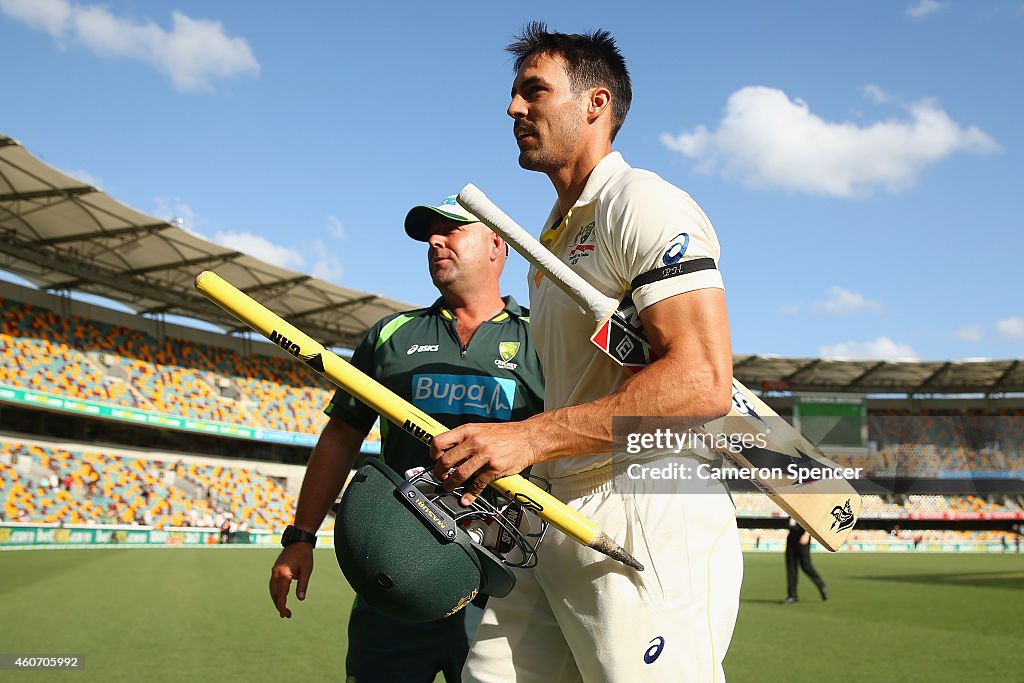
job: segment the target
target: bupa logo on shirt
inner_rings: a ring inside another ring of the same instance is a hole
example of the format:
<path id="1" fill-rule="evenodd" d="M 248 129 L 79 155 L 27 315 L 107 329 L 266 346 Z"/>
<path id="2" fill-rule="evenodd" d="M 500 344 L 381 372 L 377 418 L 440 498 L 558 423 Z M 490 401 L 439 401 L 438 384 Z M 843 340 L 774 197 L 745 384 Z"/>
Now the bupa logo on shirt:
<path id="1" fill-rule="evenodd" d="M 467 414 L 502 420 L 510 420 L 516 392 L 516 383 L 513 379 L 470 375 L 417 374 L 412 377 L 412 403 L 426 413 Z"/>

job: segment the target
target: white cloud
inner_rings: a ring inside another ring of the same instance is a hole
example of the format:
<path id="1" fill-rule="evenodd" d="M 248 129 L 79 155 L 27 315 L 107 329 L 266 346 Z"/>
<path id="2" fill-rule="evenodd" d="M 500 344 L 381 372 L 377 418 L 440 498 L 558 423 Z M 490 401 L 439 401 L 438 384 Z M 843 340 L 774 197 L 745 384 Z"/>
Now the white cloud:
<path id="1" fill-rule="evenodd" d="M 70 21 L 72 10 L 67 0 L 0 0 L 0 11 L 12 18 L 21 22 L 31 28 L 45 31 L 55 37 L 61 37 Z"/>
<path id="2" fill-rule="evenodd" d="M 339 258 L 326 247 L 323 242 L 319 240 L 315 240 L 312 245 L 313 250 L 317 255 L 317 259 L 313 266 L 311 273 L 313 276 L 324 280 L 336 282 L 340 279 L 343 271 Z"/>
<path id="3" fill-rule="evenodd" d="M 823 302 L 817 303 L 812 307 L 813 312 L 841 316 L 850 315 L 864 311 L 881 312 L 883 307 L 880 301 L 867 299 L 862 294 L 836 286 L 829 288 L 827 299 Z"/>
<path id="4" fill-rule="evenodd" d="M 212 239 L 215 242 L 280 267 L 300 271 L 305 267 L 305 259 L 299 251 L 285 246 L 273 243 L 261 236 L 245 232 L 223 231 L 215 234 Z"/>
<path id="5" fill-rule="evenodd" d="M 885 103 L 891 100 L 889 96 L 882 88 L 875 84 L 869 84 L 862 87 L 862 91 L 867 98 L 876 103 Z"/>
<path id="6" fill-rule="evenodd" d="M 969 342 L 976 342 L 981 341 L 984 335 L 983 328 L 979 325 L 968 325 L 958 328 L 954 333 L 954 337 L 959 340 Z"/>
<path id="7" fill-rule="evenodd" d="M 844 197 L 867 194 L 879 187 L 894 192 L 912 185 L 920 171 L 955 152 L 992 153 L 1001 149 L 994 139 L 975 126 L 960 127 L 932 100 L 924 99 L 907 107 L 908 118 L 861 125 L 850 122 L 830 122 L 811 112 L 807 102 L 790 99 L 783 91 L 754 85 L 740 89 L 729 96 L 724 115 L 714 132 L 699 124 L 693 131 L 675 136 L 665 133 L 659 138 L 666 147 L 697 161 L 699 171 L 707 173 L 719 170 L 726 179 L 735 179 L 752 188 L 775 188 L 804 193 Z"/>
<path id="8" fill-rule="evenodd" d="M 102 187 L 102 181 L 99 177 L 84 170 L 71 170 L 67 171 L 61 171 L 65 174 L 74 178 L 79 181 L 98 188 Z"/>
<path id="9" fill-rule="evenodd" d="M 948 9 L 951 3 L 947 1 L 935 0 L 920 0 L 918 3 L 907 8 L 906 14 L 911 18 L 917 20 L 922 20 L 931 15 Z"/>
<path id="10" fill-rule="evenodd" d="M 333 215 L 328 215 L 326 219 L 328 231 L 335 237 L 343 240 L 348 238 L 348 235 L 340 219 Z"/>
<path id="11" fill-rule="evenodd" d="M 918 360 L 919 356 L 909 345 L 895 342 L 887 336 L 883 336 L 871 341 L 852 341 L 842 342 L 832 345 L 824 345 L 819 348 L 819 356 L 826 358 L 832 358 L 856 360 Z"/>
<path id="12" fill-rule="evenodd" d="M 162 198 L 156 198 L 155 203 L 156 208 L 153 213 L 158 217 L 170 222 L 177 221 L 179 226 L 197 235 L 196 226 L 201 222 L 198 216 L 191 206 L 178 197 L 172 199 Z M 203 239 L 209 239 L 204 236 Z"/>
<path id="13" fill-rule="evenodd" d="M 1024 340 L 1024 318 L 1017 316 L 1012 316 L 1007 318 L 998 320 L 996 324 L 996 328 L 1000 333 L 1009 338 L 1015 340 Z"/>
<path id="14" fill-rule="evenodd" d="M 301 272 L 307 272 L 315 277 L 335 282 L 340 280 L 343 270 L 340 259 L 320 240 L 315 240 L 306 253 L 297 249 L 273 242 L 259 235 L 247 232 L 228 230 L 217 231 L 211 236 L 197 229 L 197 224 L 201 226 L 204 222 L 188 204 L 179 198 L 157 198 L 154 215 L 171 222 L 180 219 L 179 226 L 197 237 L 243 253 L 277 266 Z M 307 254 L 316 254 L 312 267 L 308 267 Z M 207 225 L 207 229 L 214 229 Z"/>
<path id="15" fill-rule="evenodd" d="M 104 6 L 79 4 L 64 0 L 0 0 L 0 11 L 31 28 L 44 31 L 54 37 L 62 47 L 69 40 L 82 45 L 95 54 L 106 57 L 131 59 L 148 64 L 170 77 L 176 89 L 183 91 L 211 90 L 213 80 L 240 75 L 258 75 L 260 67 L 246 40 L 242 38 L 227 36 L 220 21 L 192 18 L 178 11 L 172 12 L 172 28 L 168 30 L 147 19 L 143 22 L 114 14 Z"/>

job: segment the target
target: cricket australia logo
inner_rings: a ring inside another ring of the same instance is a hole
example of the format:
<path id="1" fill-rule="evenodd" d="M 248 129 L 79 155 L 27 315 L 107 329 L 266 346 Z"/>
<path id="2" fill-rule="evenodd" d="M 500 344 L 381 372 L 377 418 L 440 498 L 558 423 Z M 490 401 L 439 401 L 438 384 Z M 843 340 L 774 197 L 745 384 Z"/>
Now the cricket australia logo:
<path id="1" fill-rule="evenodd" d="M 850 499 L 847 500 L 844 506 L 835 506 L 831 512 L 832 516 L 834 517 L 834 521 L 830 529 L 838 525 L 837 531 L 843 531 L 853 527 L 855 520 L 851 505 Z"/>
<path id="2" fill-rule="evenodd" d="M 568 259 L 571 265 L 576 265 L 580 260 L 594 252 L 595 245 L 590 243 L 595 227 L 595 222 L 591 221 L 577 233 L 574 246 L 569 252 Z"/>
<path id="3" fill-rule="evenodd" d="M 503 369 L 516 370 L 519 364 L 510 362 L 516 356 L 519 351 L 521 346 L 520 342 L 503 341 L 499 343 L 498 347 L 500 359 L 495 359 L 494 364 L 498 367 Z"/>

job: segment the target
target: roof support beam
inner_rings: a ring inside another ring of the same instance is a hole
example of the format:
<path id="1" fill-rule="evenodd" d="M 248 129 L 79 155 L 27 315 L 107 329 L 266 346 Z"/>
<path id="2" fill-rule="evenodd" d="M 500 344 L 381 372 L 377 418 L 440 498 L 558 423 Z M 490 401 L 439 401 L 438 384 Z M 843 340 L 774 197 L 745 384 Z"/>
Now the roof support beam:
<path id="1" fill-rule="evenodd" d="M 94 283 L 131 294 L 137 297 L 159 301 L 175 306 L 187 308 L 191 305 L 206 304 L 207 300 L 199 294 L 185 293 L 154 285 L 143 280 L 127 277 L 122 272 L 75 260 L 54 252 L 37 250 L 33 243 L 8 238 L 0 240 L 0 251 L 53 272 L 66 273 L 81 281 Z M 65 288 L 63 284 L 53 284 L 53 288 Z"/>
<path id="2" fill-rule="evenodd" d="M 237 257 L 242 256 L 241 252 L 229 252 L 225 254 L 212 255 L 176 262 L 157 264 L 152 266 L 124 271 L 124 275 L 131 277 L 156 272 L 164 271 L 182 267 L 191 267 L 205 265 L 212 265 L 229 262 Z M 49 284 L 49 289 L 74 289 L 88 283 L 88 280 L 76 279 Z"/>
<path id="3" fill-rule="evenodd" d="M 356 298 L 343 302 L 329 305 L 294 314 L 293 318 L 298 319 L 306 318 L 328 312 L 334 312 L 341 313 L 364 304 L 378 299 L 378 295 L 368 295 Z"/>
<path id="4" fill-rule="evenodd" d="M 847 388 L 852 389 L 856 389 L 856 385 L 860 384 L 869 376 L 877 370 L 885 366 L 888 361 L 883 360 L 876 363 L 851 381 L 846 384 Z"/>
<path id="5" fill-rule="evenodd" d="M 35 246 L 50 246 L 89 239 L 107 239 L 142 233 L 147 234 L 154 234 L 176 226 L 169 223 L 157 223 L 107 230 L 98 230 L 38 240 L 30 243 Z"/>
<path id="6" fill-rule="evenodd" d="M 276 296 L 279 292 L 273 291 L 280 289 L 282 290 L 290 288 L 308 281 L 313 277 L 309 275 L 301 275 L 301 276 L 284 280 L 280 280 L 257 285 L 243 289 L 246 294 L 250 294 L 271 291 L 275 293 L 271 296 Z"/>
<path id="7" fill-rule="evenodd" d="M 934 380 L 951 367 L 953 363 L 948 361 L 937 369 L 910 391 L 910 393 L 916 395 L 916 394 L 933 393 L 936 387 L 930 385 L 934 385 Z"/>
<path id="8" fill-rule="evenodd" d="M 1021 365 L 1021 360 L 1017 359 L 1010 363 L 1005 371 L 1001 374 L 987 391 L 989 393 L 997 393 L 1003 391 L 1013 391 L 1014 389 L 1007 384 L 1006 388 L 1001 386 L 1016 370 Z"/>
<path id="9" fill-rule="evenodd" d="M 54 198 L 71 199 L 86 194 L 98 192 L 96 188 L 89 186 L 84 187 L 58 188 L 25 192 L 17 192 L 4 194 L 0 194 L 0 202 L 7 201 L 29 201 L 37 199 L 45 199 Z"/>
<path id="10" fill-rule="evenodd" d="M 802 364 L 792 372 L 787 375 L 783 376 L 781 381 L 790 383 L 790 385 L 797 386 L 799 385 L 801 381 L 800 377 L 810 372 L 815 367 L 822 362 L 822 359 L 815 359 L 807 363 Z"/>
<path id="11" fill-rule="evenodd" d="M 177 268 L 189 268 L 197 266 L 214 266 L 229 262 L 244 255 L 241 252 L 234 251 L 221 254 L 204 256 L 192 259 L 166 263 L 124 271 L 127 275 L 131 276 L 156 272 Z"/>

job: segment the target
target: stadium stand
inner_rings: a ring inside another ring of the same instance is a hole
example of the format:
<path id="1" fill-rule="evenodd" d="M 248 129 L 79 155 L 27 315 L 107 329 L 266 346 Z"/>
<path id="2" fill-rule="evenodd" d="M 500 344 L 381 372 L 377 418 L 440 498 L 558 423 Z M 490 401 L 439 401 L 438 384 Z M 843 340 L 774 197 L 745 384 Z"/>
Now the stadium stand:
<path id="1" fill-rule="evenodd" d="M 201 463 L 192 458 L 187 463 L 177 455 L 167 455 L 157 459 L 151 454 L 126 455 L 107 452 L 97 447 L 58 446 L 3 436 L 0 440 L 0 500 L 4 520 L 33 523 L 66 524 L 139 524 L 161 529 L 167 527 L 219 527 L 225 518 L 240 529 L 280 530 L 289 523 L 294 513 L 296 496 L 275 479 L 249 467 Z"/>
<path id="2" fill-rule="evenodd" d="M 0 500 L 4 520 L 53 524 L 139 524 L 161 529 L 167 527 L 219 527 L 225 518 L 241 529 L 278 531 L 291 521 L 297 497 L 276 479 L 248 466 L 206 462 L 192 456 L 188 462 L 173 454 L 131 453 L 120 449 L 52 444 L 8 436 L 0 438 Z M 900 520 L 1023 512 L 1020 502 L 1008 498 L 996 501 L 970 496 L 911 495 L 898 502 L 884 500 L 881 496 L 864 496 L 863 519 Z M 762 493 L 739 493 L 734 496 L 739 517 L 784 517 L 783 513 Z"/>
<path id="3" fill-rule="evenodd" d="M 0 368 L 0 384 L 168 414 L 260 428 L 319 434 L 327 420 L 322 411 L 333 392 L 327 381 L 289 360 L 253 355 L 245 359 L 231 350 L 170 338 L 159 340 L 142 332 L 72 316 L 62 317 L 47 309 L 0 298 L 3 311 L 0 321 L 0 353 L 5 361 Z M 379 433 L 370 437 L 379 441 Z"/>
<path id="4" fill-rule="evenodd" d="M 198 341 L 168 337 L 76 315 L 62 315 L 48 308 L 0 297 L 0 385 L 187 418 L 315 435 L 327 420 L 321 412 L 333 391 L 326 381 L 289 359 L 249 353 Z M 11 436 L 0 440 L 0 513 L 6 521 L 46 524 L 135 524 L 155 528 L 218 527 L 227 520 L 233 528 L 278 531 L 291 521 L 296 493 L 253 467 L 171 455 L 131 454 L 132 441 L 113 449 L 99 444 L 49 445 Z M 850 449 L 831 455 L 840 465 L 863 468 L 868 474 L 905 473 L 926 477 L 942 471 L 1024 471 L 1024 408 L 968 409 L 956 414 L 940 410 L 872 409 L 868 421 L 871 448 Z M 1023 519 L 1022 495 L 926 494 L 864 496 L 863 520 Z M 763 493 L 739 492 L 734 495 L 739 518 L 776 521 L 785 516 Z M 932 541 L 996 541 L 1014 534 L 1000 531 L 928 530 L 920 537 Z M 857 529 L 860 539 L 874 541 L 887 539 L 885 530 Z M 744 539 L 774 539 L 781 530 L 764 529 Z M 185 446 L 191 437 L 183 434 L 178 440 Z M 380 442 L 377 429 L 368 440 Z"/>

